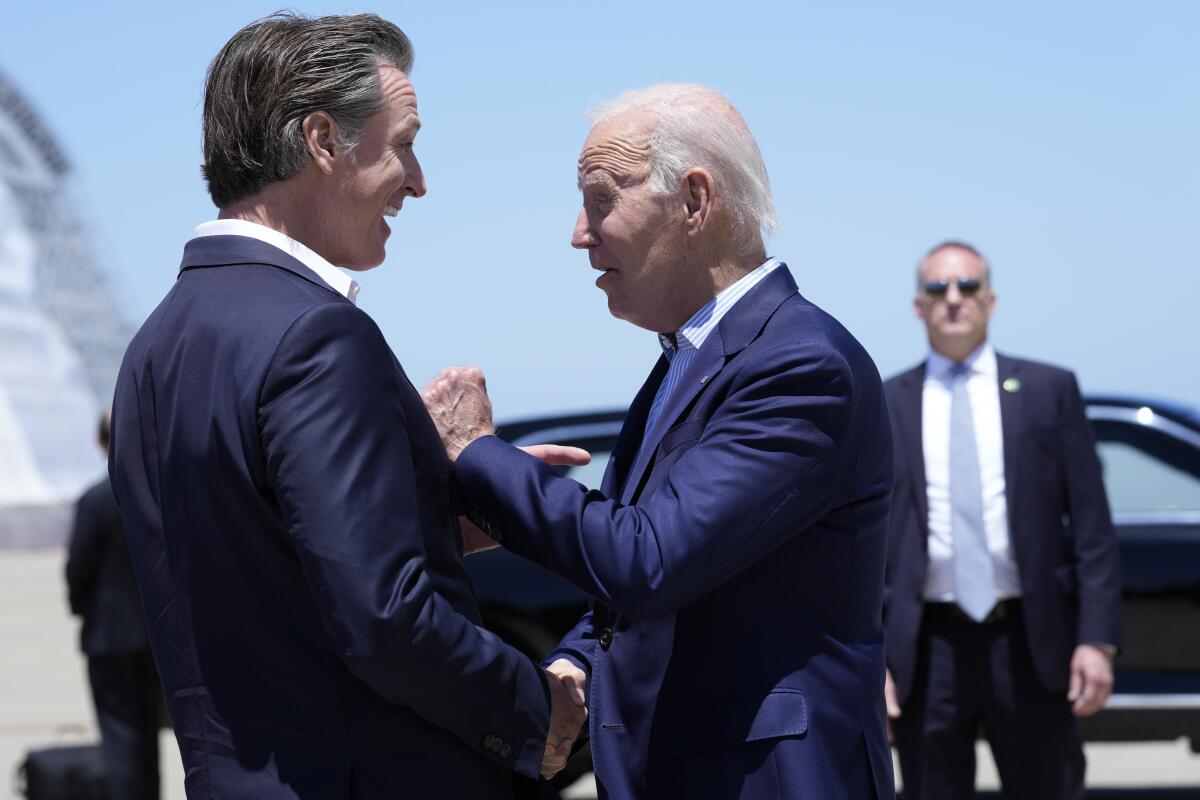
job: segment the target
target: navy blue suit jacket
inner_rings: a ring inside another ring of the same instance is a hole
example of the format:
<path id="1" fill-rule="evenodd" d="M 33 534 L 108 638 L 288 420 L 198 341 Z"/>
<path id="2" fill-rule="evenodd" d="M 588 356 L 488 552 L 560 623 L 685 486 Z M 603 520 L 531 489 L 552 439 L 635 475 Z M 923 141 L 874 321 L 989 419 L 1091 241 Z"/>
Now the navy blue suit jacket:
<path id="1" fill-rule="evenodd" d="M 728 312 L 699 350 L 647 439 L 643 435 L 649 407 L 667 366 L 661 359 L 630 409 L 599 491 L 590 491 L 493 437 L 480 438 L 461 454 L 454 468 L 469 508 L 503 545 L 564 577 L 594 597 L 593 608 L 551 657 L 567 656 L 589 671 L 590 740 L 602 798 L 858 798 L 894 795 L 883 713 L 882 585 L 893 455 L 880 378 L 869 356 L 841 325 L 800 296 L 786 267 L 766 277 Z"/>
<path id="2" fill-rule="evenodd" d="M 514 773 L 536 776 L 544 748 L 549 710 L 545 679 L 537 666 L 478 626 L 478 613 L 461 561 L 461 535 L 449 499 L 449 462 L 422 402 L 370 318 L 283 251 L 248 237 L 202 237 L 187 244 L 179 280 L 133 339 L 121 367 L 114 404 L 110 470 L 129 538 L 156 657 L 184 762 L 188 797 L 252 798 L 511 797 Z"/>
<path id="3" fill-rule="evenodd" d="M 1094 440 L 1074 374 L 1060 368 L 997 354 L 1007 507 L 1011 541 L 1020 577 L 1025 630 L 1036 671 L 1045 690 L 1066 695 L 1071 654 L 1078 643 L 1120 644 L 1120 586 L 1117 546 Z M 885 385 L 896 444 L 896 486 L 890 524 L 885 615 L 888 660 L 901 704 L 908 698 L 913 683 L 927 563 L 928 511 L 922 439 L 922 405 L 925 364 L 890 379 Z"/>

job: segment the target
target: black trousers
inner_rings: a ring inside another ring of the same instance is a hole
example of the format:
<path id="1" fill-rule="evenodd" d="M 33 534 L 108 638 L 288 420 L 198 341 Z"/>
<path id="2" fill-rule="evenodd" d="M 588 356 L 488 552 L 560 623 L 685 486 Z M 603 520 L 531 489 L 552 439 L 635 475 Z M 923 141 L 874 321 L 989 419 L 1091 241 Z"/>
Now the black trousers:
<path id="1" fill-rule="evenodd" d="M 126 654 L 88 656 L 88 671 L 101 739 L 101 747 L 106 769 L 106 779 L 110 800 L 159 800 L 160 793 L 158 733 L 162 692 L 152 656 L 149 650 Z"/>
<path id="2" fill-rule="evenodd" d="M 927 607 L 918 646 L 917 672 L 912 693 L 893 726 L 906 800 L 958 800 L 975 797 L 975 742 L 981 726 L 996 762 L 1004 796 L 1013 800 L 1081 800 L 1084 796 L 1085 761 L 1077 723 L 1064 693 L 1046 693 L 1037 679 L 1024 633 L 1020 604 L 1004 621 L 976 623 Z"/>

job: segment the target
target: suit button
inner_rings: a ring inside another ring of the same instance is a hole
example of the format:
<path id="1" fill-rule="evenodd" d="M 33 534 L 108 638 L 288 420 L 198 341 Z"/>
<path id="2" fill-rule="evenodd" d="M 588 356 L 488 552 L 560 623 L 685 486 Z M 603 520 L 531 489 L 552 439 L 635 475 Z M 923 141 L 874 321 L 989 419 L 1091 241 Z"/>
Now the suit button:
<path id="1" fill-rule="evenodd" d="M 613 632 L 611 628 L 606 627 L 600 630 L 598 638 L 599 643 L 602 648 L 607 651 L 611 645 L 613 638 Z"/>

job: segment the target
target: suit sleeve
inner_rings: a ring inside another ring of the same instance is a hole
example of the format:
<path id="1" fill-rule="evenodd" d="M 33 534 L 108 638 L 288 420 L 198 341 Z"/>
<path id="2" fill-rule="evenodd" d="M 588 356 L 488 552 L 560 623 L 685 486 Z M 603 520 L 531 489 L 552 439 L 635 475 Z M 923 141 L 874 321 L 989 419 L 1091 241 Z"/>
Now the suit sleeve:
<path id="1" fill-rule="evenodd" d="M 92 499 L 92 493 L 88 492 L 82 496 L 76 505 L 72 532 L 65 571 L 71 612 L 76 615 L 83 615 L 87 610 L 94 592 L 95 582 L 103 554 L 104 542 L 104 529 Z"/>
<path id="2" fill-rule="evenodd" d="M 541 665 L 546 668 L 559 659 L 565 659 L 583 671 L 589 679 L 584 691 L 590 694 L 593 652 L 596 645 L 596 636 L 592 633 L 593 625 L 593 612 L 590 608 L 581 618 L 574 628 L 563 637 L 553 651 L 542 660 Z M 590 729 L 586 723 L 581 729 L 575 743 L 574 752 L 590 739 Z M 590 696 L 587 700 L 590 706 Z"/>
<path id="3" fill-rule="evenodd" d="M 1064 482 L 1065 491 L 1064 504 L 1070 520 L 1078 586 L 1078 635 L 1080 643 L 1109 644 L 1120 648 L 1121 586 L 1117 543 L 1093 433 L 1086 416 L 1083 400 L 1074 375 L 1068 373 L 1062 393 L 1062 423 L 1060 427 L 1065 469 Z"/>
<path id="4" fill-rule="evenodd" d="M 549 707 L 544 675 L 530 660 L 456 611 L 438 589 L 426 568 L 426 530 L 417 493 L 448 490 L 447 485 L 418 485 L 405 415 L 403 378 L 381 334 L 367 316 L 349 304 L 319 306 L 299 319 L 283 338 L 269 368 L 261 394 L 259 423 L 267 459 L 267 469 L 304 575 L 320 614 L 326 635 L 351 670 L 388 700 L 408 707 L 484 755 L 532 778 L 537 776 L 546 741 Z"/>
<path id="5" fill-rule="evenodd" d="M 542 666 L 548 666 L 558 659 L 566 659 L 582 670 L 590 677 L 592 670 L 592 655 L 596 642 L 596 637 L 592 634 L 593 622 L 593 612 L 590 608 L 581 618 L 574 628 L 566 634 L 552 652 L 542 660 Z"/>
<path id="6" fill-rule="evenodd" d="M 827 345 L 814 343 L 760 354 L 751 373 L 735 377 L 729 394 L 699 434 L 699 440 L 676 461 L 652 495 L 627 506 L 555 474 L 551 468 L 494 437 L 481 437 L 466 448 L 456 462 L 455 473 L 469 498 L 500 533 L 505 547 L 551 569 L 600 601 L 632 619 L 651 618 L 678 610 L 758 561 L 821 518 L 838 500 L 842 459 L 852 420 L 851 373 L 844 359 Z"/>

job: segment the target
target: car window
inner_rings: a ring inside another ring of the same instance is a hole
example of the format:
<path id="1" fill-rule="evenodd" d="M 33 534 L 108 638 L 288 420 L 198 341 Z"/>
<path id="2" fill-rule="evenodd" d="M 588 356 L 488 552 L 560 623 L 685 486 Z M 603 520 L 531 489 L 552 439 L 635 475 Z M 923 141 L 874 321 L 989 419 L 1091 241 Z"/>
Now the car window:
<path id="1" fill-rule="evenodd" d="M 1200 511 L 1200 479 L 1169 464 L 1127 443 L 1118 441 L 1100 441 L 1097 446 L 1104 473 L 1104 479 L 1112 513 L 1176 511 Z"/>
<path id="2" fill-rule="evenodd" d="M 572 467 L 566 472 L 567 476 L 577 481 L 590 489 L 599 489 L 602 481 L 603 475 L 610 457 L 610 453 L 606 451 L 596 451 L 592 450 L 592 459 L 588 465 L 580 467 Z"/>

